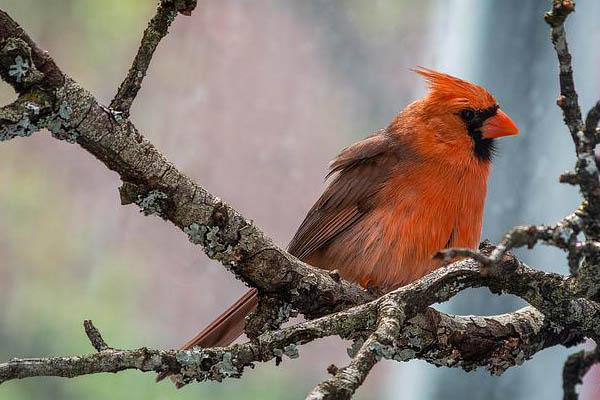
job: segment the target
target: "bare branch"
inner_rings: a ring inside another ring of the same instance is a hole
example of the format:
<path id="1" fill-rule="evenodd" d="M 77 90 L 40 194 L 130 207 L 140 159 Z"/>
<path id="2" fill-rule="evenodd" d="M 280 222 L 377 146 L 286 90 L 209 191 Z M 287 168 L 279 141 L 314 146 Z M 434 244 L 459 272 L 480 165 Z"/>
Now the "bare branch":
<path id="1" fill-rule="evenodd" d="M 84 320 L 83 324 L 84 326 L 85 332 L 88 338 L 95 349 L 99 352 L 111 349 L 106 343 L 97 329 L 93 324 L 91 320 Z"/>
<path id="2" fill-rule="evenodd" d="M 115 96 L 111 102 L 110 108 L 117 112 L 122 113 L 122 116 L 126 118 L 129 116 L 130 108 L 140 88 L 154 53 L 160 41 L 167 35 L 169 27 L 176 17 L 177 13 L 181 13 L 189 16 L 196 6 L 196 0 L 161 0 L 158 5 L 155 16 L 151 19 L 143 35 L 140 46 L 129 71 L 125 79 L 121 84 Z"/>
<path id="3" fill-rule="evenodd" d="M 577 343 L 585 336 L 600 340 L 600 306 L 592 295 L 600 286 L 593 275 L 600 266 L 600 195 L 594 149 L 597 134 L 588 127 L 598 123 L 597 107 L 589 113 L 584 127 L 577 98 L 564 27 L 565 18 L 575 9 L 573 0 L 554 0 L 546 19 L 552 29 L 552 39 L 559 59 L 561 95 L 558 102 L 577 148 L 576 172 L 564 180 L 578 183 L 586 201 L 579 210 L 553 226 L 521 226 L 510 230 L 496 249 L 486 245 L 478 253 L 467 249 L 448 249 L 438 255 L 448 260 L 455 257 L 473 257 L 438 269 L 417 281 L 376 299 L 369 293 L 339 278 L 338 274 L 317 269 L 300 262 L 273 243 L 258 227 L 176 169 L 156 148 L 141 135 L 127 117 L 157 45 L 164 36 L 177 12 L 188 14 L 196 5 L 195 0 L 163 0 L 145 32 L 139 51 L 110 108 L 104 107 L 90 94 L 62 73 L 47 54 L 41 51 L 8 15 L 0 11 L 0 76 L 20 93 L 16 101 L 0 110 L 0 139 L 28 135 L 46 126 L 56 138 L 79 144 L 122 178 L 121 204 L 137 204 L 145 215 L 157 215 L 181 229 L 192 243 L 201 245 L 206 255 L 220 262 L 248 284 L 259 289 L 262 307 L 252 325 L 250 342 L 223 348 L 160 351 L 147 349 L 121 350 L 110 349 L 90 320 L 85 322 L 86 334 L 98 352 L 86 356 L 15 360 L 0 365 L 0 382 L 32 376 L 72 376 L 132 369 L 176 374 L 179 383 L 240 377 L 247 366 L 285 356 L 296 358 L 298 346 L 321 337 L 336 335 L 349 339 L 367 338 L 347 367 L 333 370 L 333 377 L 315 388 L 310 398 L 350 398 L 380 358 L 402 361 L 419 358 L 437 365 L 452 366 L 471 370 L 483 365 L 496 375 L 548 346 Z M 535 307 L 496 317 L 465 317 L 444 315 L 428 307 L 447 300 L 467 288 L 484 286 L 496 293 L 509 293 L 519 296 Z M 572 273 L 579 272 L 576 278 L 533 270 L 507 252 L 512 248 L 535 245 L 539 241 L 567 250 Z M 280 310 L 284 315 L 294 308 L 313 319 L 278 331 Z M 25 134 L 19 134 L 25 118 L 31 124 Z M 576 240 L 580 232 L 587 234 L 583 242 Z M 586 256 L 581 268 L 577 270 L 581 256 Z"/>
<path id="4" fill-rule="evenodd" d="M 578 177 L 577 182 L 581 188 L 581 192 L 588 203 L 585 208 L 585 212 L 594 218 L 600 215 L 600 193 L 598 179 L 598 168 L 596 164 L 594 151 L 599 139 L 595 132 L 595 126 L 591 128 L 584 125 L 575 87 L 572 66 L 572 57 L 568 48 L 564 24 L 567 18 L 575 9 L 575 2 L 571 0 L 552 0 L 552 9 L 545 16 L 545 20 L 551 28 L 551 34 L 552 42 L 556 51 L 559 63 L 559 74 L 560 94 L 557 101 L 558 106 L 563 110 L 563 119 L 569 130 L 576 148 L 577 160 L 575 171 Z M 600 228 L 596 222 L 585 228 L 586 234 L 592 234 L 597 240 Z M 589 125 L 597 125 L 597 111 L 594 107 L 589 114 Z M 571 178 L 567 182 L 575 181 Z"/>
<path id="5" fill-rule="evenodd" d="M 474 251 L 470 249 L 453 248 L 441 250 L 435 257 L 448 262 L 458 257 L 469 257 L 474 259 L 484 266 L 488 267 L 498 264 L 508 250 L 525 246 L 531 249 L 540 241 L 568 252 L 569 265 L 572 273 L 576 273 L 582 256 L 586 254 L 598 252 L 599 248 L 594 241 L 580 242 L 576 238 L 586 225 L 583 211 L 579 210 L 564 218 L 555 225 L 539 225 L 517 226 L 505 234 L 501 242 L 494 248 L 490 248 L 489 242 L 483 242 L 482 246 L 489 254 L 484 254 L 480 251 Z"/>
<path id="6" fill-rule="evenodd" d="M 15 359 L 0 365 L 0 384 L 10 380 L 39 376 L 73 377 L 90 374 L 135 369 L 145 372 L 177 371 L 179 383 L 210 380 L 221 381 L 226 378 L 240 377 L 246 366 L 284 356 L 294 359 L 297 355 L 297 346 L 315 339 L 336 334 L 350 338 L 358 332 L 368 333 L 373 327 L 376 316 L 370 306 L 365 305 L 277 331 L 264 333 L 255 341 L 223 348 L 195 349 L 185 351 L 140 349 L 132 350 L 118 350 L 110 349 L 84 356 L 23 359 Z M 447 315 L 432 309 L 405 322 L 397 337 L 392 358 L 398 361 L 405 361 L 418 358 L 439 366 L 454 366 L 470 371 L 480 367 L 485 367 L 495 374 L 500 374 L 510 367 L 520 364 L 542 349 L 560 344 L 569 346 L 580 342 L 580 336 L 576 333 L 548 322 L 543 315 L 530 306 L 514 313 L 489 317 L 464 317 Z M 379 348 L 376 352 L 388 354 L 385 349 Z"/>
<path id="7" fill-rule="evenodd" d="M 492 253 L 491 258 L 497 260 L 508 250 L 525 246 L 532 249 L 538 241 L 542 241 L 547 244 L 557 247 L 564 250 L 569 250 L 577 239 L 577 235 L 583 230 L 584 222 L 581 216 L 577 213 L 573 213 L 552 226 L 542 225 L 518 226 L 512 229 L 505 235 L 500 243 Z"/>
<path id="8" fill-rule="evenodd" d="M 569 51 L 565 33 L 564 24 L 569 14 L 575 10 L 575 5 L 574 1 L 568 0 L 552 0 L 552 9 L 546 13 L 545 18 L 546 22 L 551 26 L 551 33 L 552 41 L 558 57 L 560 68 L 559 76 L 560 88 L 560 95 L 556 102 L 563 111 L 564 120 L 571 133 L 574 142 L 579 149 L 580 144 L 580 140 L 577 134 L 583 127 L 581 112 L 578 102 L 578 97 L 575 87 L 572 66 L 572 57 Z"/>
<path id="9" fill-rule="evenodd" d="M 444 249 L 438 252 L 434 257 L 434 258 L 442 260 L 446 263 L 448 263 L 457 258 L 462 257 L 468 257 L 473 259 L 485 267 L 488 267 L 494 265 L 494 260 L 478 251 L 466 248 L 451 248 L 447 249 Z"/>

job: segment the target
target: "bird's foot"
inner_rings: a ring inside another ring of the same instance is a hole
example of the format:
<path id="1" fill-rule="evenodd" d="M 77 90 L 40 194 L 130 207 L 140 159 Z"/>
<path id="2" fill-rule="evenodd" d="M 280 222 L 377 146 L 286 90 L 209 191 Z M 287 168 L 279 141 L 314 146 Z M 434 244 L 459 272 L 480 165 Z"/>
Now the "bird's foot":
<path id="1" fill-rule="evenodd" d="M 376 297 L 380 297 L 385 294 L 385 292 L 375 285 L 373 281 L 369 280 L 367 283 L 366 288 L 368 292 L 372 295 Z"/>

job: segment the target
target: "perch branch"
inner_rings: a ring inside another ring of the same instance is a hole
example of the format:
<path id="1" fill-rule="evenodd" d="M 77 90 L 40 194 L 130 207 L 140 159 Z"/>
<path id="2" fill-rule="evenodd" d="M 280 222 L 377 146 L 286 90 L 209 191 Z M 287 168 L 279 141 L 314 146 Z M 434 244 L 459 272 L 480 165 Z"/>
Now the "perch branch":
<path id="1" fill-rule="evenodd" d="M 563 22 L 574 7 L 573 1 L 555 1 L 546 18 L 552 29 L 552 39 L 559 59 L 561 95 L 558 102 L 576 146 L 578 160 L 575 173 L 586 202 L 578 212 L 552 227 L 518 227 L 508 233 L 498 248 L 484 248 L 482 253 L 452 248 L 441 257 L 470 256 L 475 258 L 460 261 L 435 271 L 420 280 L 374 300 L 372 295 L 330 273 L 304 264 L 284 251 L 239 213 L 180 172 L 141 135 L 127 117 L 155 49 L 178 11 L 187 14 L 196 6 L 193 0 L 162 0 L 144 35 L 140 49 L 110 108 L 100 105 L 93 96 L 61 72 L 48 54 L 40 50 L 19 26 L 5 12 L 0 12 L 0 76 L 20 94 L 16 101 L 0 110 L 1 137 L 8 139 L 19 136 L 20 122 L 35 115 L 35 107 L 41 114 L 33 123 L 30 134 L 42 127 L 48 128 L 56 138 L 78 144 L 120 175 L 123 182 L 120 192 L 122 204 L 137 204 L 145 215 L 155 215 L 172 223 L 186 233 L 191 242 L 200 245 L 208 256 L 217 260 L 283 310 L 295 309 L 314 319 L 282 329 L 262 333 L 249 342 L 224 348 L 161 351 L 148 349 L 118 350 L 109 348 L 90 322 L 86 324 L 86 332 L 98 353 L 83 356 L 12 360 L 0 366 L 0 383 L 13 379 L 42 375 L 70 377 L 99 372 L 116 372 L 126 369 L 176 373 L 181 384 L 196 380 L 221 380 L 228 377 L 241 377 L 244 368 L 258 362 L 297 356 L 297 346 L 317 338 L 334 335 L 357 340 L 366 337 L 357 354 L 347 367 L 333 371 L 333 377 L 315 388 L 313 398 L 333 398 L 337 393 L 349 398 L 379 359 L 386 358 L 402 361 L 419 358 L 434 364 L 472 369 L 482 365 L 497 374 L 524 361 L 543 348 L 560 344 L 568 345 L 580 342 L 583 336 L 600 339 L 600 305 L 576 289 L 575 278 L 533 270 L 506 252 L 511 248 L 535 244 L 538 240 L 587 256 L 580 272 L 590 271 L 599 266 L 597 258 L 600 214 L 597 174 L 593 152 L 596 139 L 583 124 L 574 82 Z M 485 286 L 496 293 L 511 293 L 521 297 L 535 307 L 496 317 L 465 317 L 445 315 L 427 307 L 435 303 L 445 301 L 466 288 Z M 598 118 L 593 109 L 586 119 L 592 126 Z M 576 239 L 580 230 L 586 234 L 586 241 L 579 243 Z"/>
<path id="2" fill-rule="evenodd" d="M 225 348 L 195 349 L 184 351 L 166 351 L 142 349 L 130 350 L 116 350 L 108 347 L 91 323 L 86 323 L 86 333 L 99 353 L 77 357 L 61 357 L 41 359 L 16 359 L 0 365 L 0 382 L 34 376 L 58 376 L 71 377 L 100 372 L 116 372 L 127 369 L 176 373 L 180 385 L 195 380 L 221 380 L 228 377 L 240 377 L 245 367 L 285 355 L 291 358 L 297 357 L 297 347 L 318 338 L 334 335 L 354 339 L 363 335 L 370 335 L 371 339 L 359 358 L 352 362 L 348 368 L 339 370 L 337 376 L 354 376 L 353 368 L 372 364 L 382 357 L 402 361 L 419 358 L 438 365 L 459 366 L 469 371 L 483 365 L 498 375 L 510 366 L 519 364 L 544 347 L 559 344 L 573 344 L 581 341 L 581 335 L 575 330 L 557 325 L 530 307 L 511 314 L 494 317 L 465 317 L 449 316 L 431 309 L 419 314 L 426 306 L 449 298 L 465 288 L 486 285 L 495 286 L 489 282 L 494 280 L 499 288 L 505 280 L 514 282 L 513 291 L 538 290 L 529 296 L 545 296 L 547 302 L 558 301 L 569 303 L 557 289 L 548 294 L 544 288 L 554 285 L 555 275 L 534 271 L 522 265 L 514 271 L 511 277 L 501 274 L 480 273 L 478 266 L 471 260 L 465 260 L 435 271 L 418 281 L 394 291 L 374 301 L 276 331 L 265 332 L 253 341 Z M 327 388 L 341 390 L 334 382 L 342 382 L 341 377 L 320 388 L 323 394 Z M 358 377 L 362 380 L 369 371 L 361 368 Z M 345 391 L 355 390 L 359 382 Z"/>

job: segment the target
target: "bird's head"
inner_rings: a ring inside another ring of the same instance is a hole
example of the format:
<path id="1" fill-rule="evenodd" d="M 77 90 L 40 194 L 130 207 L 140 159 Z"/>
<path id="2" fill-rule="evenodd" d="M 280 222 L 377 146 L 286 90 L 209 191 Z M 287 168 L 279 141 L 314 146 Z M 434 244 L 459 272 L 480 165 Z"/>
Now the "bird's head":
<path id="1" fill-rule="evenodd" d="M 469 149 L 469 154 L 482 161 L 489 161 L 494 152 L 494 140 L 500 136 L 519 135 L 519 130 L 511 119 L 500 108 L 495 98 L 486 90 L 480 86 L 468 82 L 427 68 L 420 67 L 414 70 L 428 81 L 429 92 L 422 100 L 417 103 L 419 111 L 423 114 L 420 118 L 427 123 L 432 137 L 428 138 L 442 151 L 462 152 Z"/>

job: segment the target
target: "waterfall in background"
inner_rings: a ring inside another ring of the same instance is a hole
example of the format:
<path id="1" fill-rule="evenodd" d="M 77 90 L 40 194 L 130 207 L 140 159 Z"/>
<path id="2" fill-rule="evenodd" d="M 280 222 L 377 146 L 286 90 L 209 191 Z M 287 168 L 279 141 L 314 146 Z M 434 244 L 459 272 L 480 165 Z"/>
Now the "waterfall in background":
<path id="1" fill-rule="evenodd" d="M 579 195 L 574 188 L 557 183 L 558 174 L 574 165 L 573 145 L 555 101 L 559 91 L 556 56 L 549 40 L 549 29 L 542 18 L 549 5 L 549 1 L 524 2 L 510 1 L 484 2 L 476 0 L 453 1 L 433 0 L 431 4 L 433 33 L 430 43 L 431 54 L 421 64 L 476 82 L 487 88 L 495 95 L 503 109 L 515 120 L 521 131 L 521 137 L 502 139 L 490 179 L 482 237 L 497 242 L 505 231 L 516 224 L 552 223 L 571 212 L 578 205 Z M 574 349 L 554 348 L 540 353 L 520 367 L 512 368 L 500 377 L 493 377 L 484 369 L 470 374 L 458 369 L 436 368 L 423 362 L 411 362 L 394 371 L 397 376 L 390 385 L 388 398 L 440 399 L 483 399 L 490 400 L 559 398 L 561 392 L 561 372 L 564 360 Z M 597 43 L 600 32 L 596 22 L 600 12 L 600 2 L 578 3 L 578 12 L 569 18 L 567 27 L 582 109 L 587 110 L 600 95 L 598 88 L 598 56 L 592 43 Z M 520 308 L 524 303 L 515 297 L 491 295 L 486 289 L 465 291 L 449 303 L 436 308 L 456 314 L 494 315 Z M 533 251 L 519 251 L 519 255 L 532 266 L 562 273 L 567 271 L 565 258 L 562 253 L 551 248 L 540 246 Z"/>

